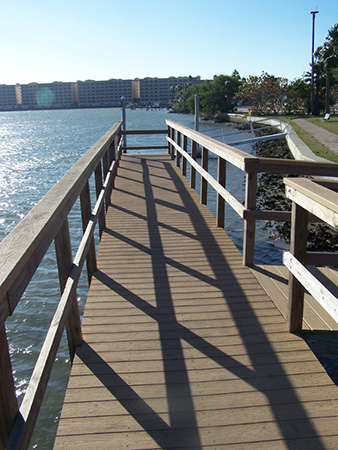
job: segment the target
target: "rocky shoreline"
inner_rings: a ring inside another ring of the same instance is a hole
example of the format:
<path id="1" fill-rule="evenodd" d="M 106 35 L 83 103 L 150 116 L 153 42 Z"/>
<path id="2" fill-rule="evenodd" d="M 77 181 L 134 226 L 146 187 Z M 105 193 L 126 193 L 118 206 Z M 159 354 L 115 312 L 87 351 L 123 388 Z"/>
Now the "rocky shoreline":
<path id="1" fill-rule="evenodd" d="M 263 209 L 272 209 L 286 211 L 291 211 L 291 202 L 285 196 L 285 186 L 282 179 L 289 174 L 263 174 L 259 174 L 257 192 L 257 205 Z M 308 231 L 308 251 L 338 251 L 338 232 L 326 224 L 318 223 L 316 224 L 309 224 Z M 269 157 L 289 159 L 294 159 L 289 149 L 285 137 L 277 140 L 256 142 L 253 147 L 258 157 Z M 286 242 L 290 242 L 290 222 L 281 223 L 271 222 L 267 222 L 265 226 L 271 227 L 278 236 Z M 265 135 L 267 130 L 261 130 L 257 127 L 256 135 Z M 236 127 L 240 129 L 248 129 L 248 124 L 243 124 Z M 271 129 L 267 132 L 271 135 Z"/>

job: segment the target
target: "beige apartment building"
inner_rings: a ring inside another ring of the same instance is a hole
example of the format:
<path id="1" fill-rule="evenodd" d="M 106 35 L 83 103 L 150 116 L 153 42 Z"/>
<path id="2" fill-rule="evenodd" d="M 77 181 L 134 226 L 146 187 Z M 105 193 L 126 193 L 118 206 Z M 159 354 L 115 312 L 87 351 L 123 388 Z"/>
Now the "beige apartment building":
<path id="1" fill-rule="evenodd" d="M 77 101 L 79 107 L 113 107 L 120 106 L 121 102 L 121 97 L 124 96 L 127 100 L 127 102 L 132 102 L 133 98 L 132 80 L 110 79 L 111 80 L 99 81 L 90 80 L 82 81 L 77 81 L 76 85 L 77 93 Z"/>
<path id="2" fill-rule="evenodd" d="M 22 109 L 30 109 L 53 108 L 57 109 L 60 108 L 70 108 L 74 107 L 74 92 L 73 83 L 69 82 L 54 82 L 50 83 L 31 83 L 24 85 L 20 85 L 21 91 L 21 105 Z"/>
<path id="3" fill-rule="evenodd" d="M 99 107 L 119 107 L 121 103 L 121 97 L 125 97 L 128 104 L 167 106 L 174 97 L 176 87 L 191 84 L 198 84 L 203 83 L 199 76 L 195 77 L 183 77 L 155 78 L 148 77 L 141 79 L 137 78 L 133 80 L 113 79 L 99 81 L 91 80 L 72 82 L 32 83 L 12 86 L 8 85 L 0 85 L 0 110 L 25 109 L 57 109 Z"/>
<path id="4" fill-rule="evenodd" d="M 0 110 L 13 110 L 17 109 L 18 102 L 17 93 L 17 86 L 15 85 L 0 85 Z"/>

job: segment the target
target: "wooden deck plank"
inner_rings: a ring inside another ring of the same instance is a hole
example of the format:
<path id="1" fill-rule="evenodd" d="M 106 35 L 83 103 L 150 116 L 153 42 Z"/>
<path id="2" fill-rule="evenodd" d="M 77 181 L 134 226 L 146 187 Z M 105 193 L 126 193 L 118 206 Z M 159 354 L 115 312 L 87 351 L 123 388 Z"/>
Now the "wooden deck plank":
<path id="1" fill-rule="evenodd" d="M 302 338 L 287 332 L 284 319 L 267 293 L 250 269 L 242 266 L 241 255 L 224 231 L 215 227 L 215 219 L 205 205 L 200 205 L 199 198 L 178 175 L 175 166 L 166 155 L 123 156 L 108 212 L 107 223 L 98 254 L 98 270 L 93 276 L 83 320 L 84 344 L 77 349 L 55 443 L 55 449 L 181 449 L 311 448 L 335 448 L 338 441 L 338 390 Z M 284 290 L 270 279 L 269 283 L 281 298 Z M 282 275 L 276 272 L 280 282 L 284 283 Z"/>
<path id="2" fill-rule="evenodd" d="M 284 266 L 256 266 L 250 269 L 257 279 L 271 298 L 285 319 L 288 302 L 288 269 Z M 338 331 L 338 324 L 324 309 L 314 298 L 305 292 L 304 303 L 304 307 L 303 330 Z M 320 274 L 322 280 L 329 280 L 333 283 L 338 282 L 337 271 L 331 268 L 323 268 L 315 269 L 317 277 Z"/>

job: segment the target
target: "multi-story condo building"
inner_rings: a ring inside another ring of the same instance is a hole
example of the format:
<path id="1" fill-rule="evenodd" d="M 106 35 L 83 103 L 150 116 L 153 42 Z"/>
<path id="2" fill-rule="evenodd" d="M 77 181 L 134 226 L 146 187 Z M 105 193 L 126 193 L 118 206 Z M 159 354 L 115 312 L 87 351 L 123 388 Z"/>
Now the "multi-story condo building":
<path id="1" fill-rule="evenodd" d="M 122 95 L 126 98 L 127 102 L 131 102 L 133 98 L 132 80 L 112 79 L 104 81 L 98 81 L 90 80 L 77 82 L 77 98 L 79 107 L 95 107 L 120 106 Z"/>
<path id="2" fill-rule="evenodd" d="M 34 83 L 13 86 L 5 85 L 0 85 L 0 110 L 21 109 L 49 109 L 81 107 L 117 107 L 121 105 L 121 97 L 125 97 L 128 103 L 138 103 L 142 105 L 156 104 L 161 105 L 168 105 L 175 94 L 175 87 L 190 84 L 198 84 L 202 82 L 199 76 L 195 77 L 190 77 L 148 78 L 130 80 L 114 79 L 99 81 L 92 80 L 72 82 Z"/>
<path id="3" fill-rule="evenodd" d="M 21 95 L 22 109 L 51 108 L 69 108 L 74 107 L 74 93 L 73 83 L 69 82 L 55 82 L 51 83 L 30 83 L 25 85 L 21 85 Z"/>
<path id="4" fill-rule="evenodd" d="M 202 82 L 199 76 L 195 77 L 180 77 L 158 78 L 146 78 L 138 80 L 139 81 L 140 103 L 149 103 L 168 104 L 174 98 L 175 94 L 175 86 L 181 86 L 191 84 L 199 84 Z"/>
<path id="5" fill-rule="evenodd" d="M 12 110 L 17 109 L 18 100 L 17 97 L 17 86 L 15 85 L 0 85 L 0 110 Z"/>

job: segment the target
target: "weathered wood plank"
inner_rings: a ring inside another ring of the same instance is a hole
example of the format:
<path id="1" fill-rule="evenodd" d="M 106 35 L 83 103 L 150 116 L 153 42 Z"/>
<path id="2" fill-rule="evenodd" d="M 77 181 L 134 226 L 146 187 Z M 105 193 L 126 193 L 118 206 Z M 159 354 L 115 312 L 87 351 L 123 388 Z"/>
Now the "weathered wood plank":
<path id="1" fill-rule="evenodd" d="M 72 256 L 68 220 L 66 219 L 55 239 L 55 246 L 59 277 L 61 293 L 62 294 L 66 286 L 67 280 L 70 275 L 72 267 Z M 76 292 L 75 289 L 71 303 L 70 312 L 68 316 L 66 328 L 67 330 L 67 337 L 71 360 L 73 360 L 75 353 L 75 348 L 82 343 L 82 339 L 81 324 Z"/>
<path id="2" fill-rule="evenodd" d="M 307 241 L 307 227 L 303 225 L 308 223 L 308 212 L 295 203 L 293 201 L 292 206 L 291 238 L 290 246 L 290 250 L 293 256 L 303 263 L 305 260 Z M 304 288 L 297 278 L 290 272 L 289 281 L 289 306 L 287 312 L 287 322 L 290 332 L 300 332 L 302 329 L 303 314 L 304 294 Z"/>
<path id="3" fill-rule="evenodd" d="M 113 192 L 98 257 L 98 271 L 94 273 L 83 320 L 84 345 L 77 350 L 54 448 L 84 449 L 93 447 L 108 448 L 224 448 L 249 448 L 259 442 L 259 448 L 296 448 L 300 441 L 315 448 L 327 438 L 328 448 L 336 442 L 338 391 L 316 358 L 300 336 L 288 333 L 284 320 L 248 267 L 243 267 L 240 255 L 222 229 L 216 227 L 214 218 L 205 206 L 199 204 L 198 194 L 187 190 L 189 181 L 178 177 L 179 171 L 169 155 L 125 156 L 119 169 L 122 176 L 116 179 L 117 192 Z"/>
<path id="4" fill-rule="evenodd" d="M 255 232 L 256 221 L 252 218 L 246 218 L 244 221 L 243 246 L 243 264 L 247 266 L 253 265 L 254 261 Z M 246 172 L 245 199 L 245 208 L 250 210 L 251 209 L 256 209 L 256 201 L 257 179 L 257 173 L 251 172 Z"/>
<path id="5" fill-rule="evenodd" d="M 5 327 L 0 326 L 0 381 L 1 379 L 0 388 L 0 450 L 4 449 L 16 416 L 18 411 L 18 403 L 16 397 L 12 372 L 12 368 L 9 354 L 9 350 Z"/>
<path id="6" fill-rule="evenodd" d="M 0 300 L 8 298 L 11 310 L 14 310 L 22 294 L 26 288 L 41 260 L 61 226 L 63 222 L 86 183 L 89 176 L 93 173 L 103 154 L 106 146 L 111 143 L 122 125 L 118 123 L 95 143 L 83 156 L 45 196 L 17 226 L 0 244 Z"/>
<path id="7" fill-rule="evenodd" d="M 290 252 L 286 252 L 284 255 L 283 261 L 292 274 L 323 307 L 332 317 L 338 323 L 338 299 L 324 286 L 300 263 L 297 260 Z"/>

